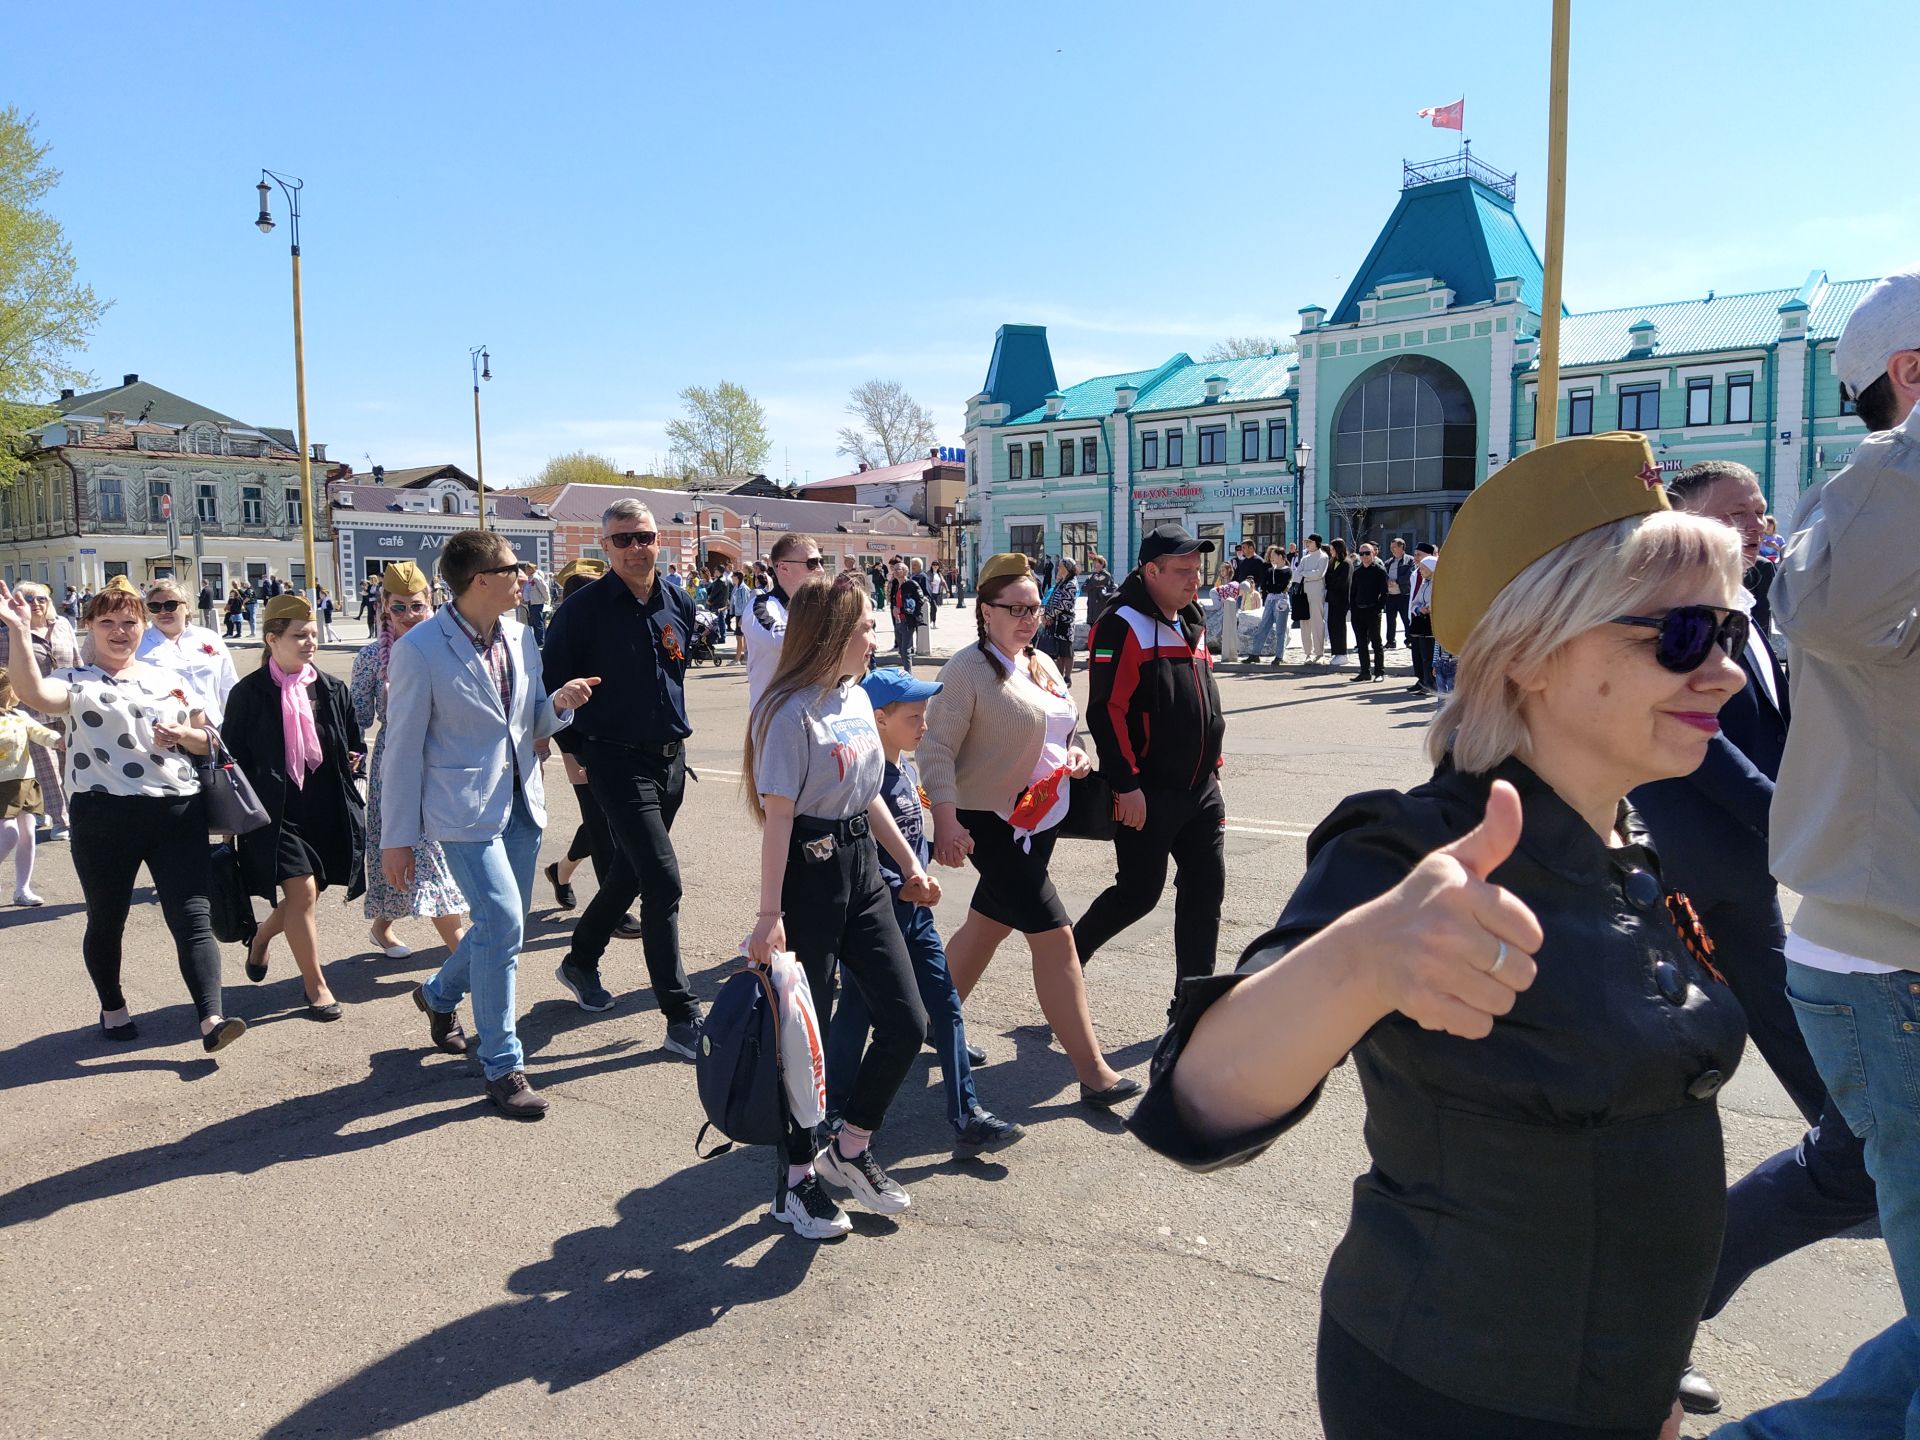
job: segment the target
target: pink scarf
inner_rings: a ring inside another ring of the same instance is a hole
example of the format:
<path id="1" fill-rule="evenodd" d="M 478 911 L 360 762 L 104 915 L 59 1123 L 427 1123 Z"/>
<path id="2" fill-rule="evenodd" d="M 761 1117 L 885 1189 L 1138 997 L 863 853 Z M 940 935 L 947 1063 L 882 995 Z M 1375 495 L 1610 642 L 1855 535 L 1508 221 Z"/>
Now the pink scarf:
<path id="1" fill-rule="evenodd" d="M 318 768 L 323 759 L 310 698 L 307 689 L 317 678 L 315 668 L 309 663 L 294 675 L 288 675 L 269 657 L 269 674 L 280 690 L 287 777 L 296 788 L 303 788 L 306 776 Z"/>

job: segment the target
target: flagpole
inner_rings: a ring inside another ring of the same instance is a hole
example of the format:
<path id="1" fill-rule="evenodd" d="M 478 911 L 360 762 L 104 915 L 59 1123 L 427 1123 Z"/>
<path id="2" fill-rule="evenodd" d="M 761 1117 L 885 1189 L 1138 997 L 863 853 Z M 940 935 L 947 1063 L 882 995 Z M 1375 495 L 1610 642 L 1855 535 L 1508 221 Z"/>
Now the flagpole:
<path id="1" fill-rule="evenodd" d="M 1535 446 L 1552 444 L 1557 437 L 1563 266 L 1564 253 L 1570 0 L 1553 0 L 1550 76 L 1546 230 L 1535 431 Z"/>

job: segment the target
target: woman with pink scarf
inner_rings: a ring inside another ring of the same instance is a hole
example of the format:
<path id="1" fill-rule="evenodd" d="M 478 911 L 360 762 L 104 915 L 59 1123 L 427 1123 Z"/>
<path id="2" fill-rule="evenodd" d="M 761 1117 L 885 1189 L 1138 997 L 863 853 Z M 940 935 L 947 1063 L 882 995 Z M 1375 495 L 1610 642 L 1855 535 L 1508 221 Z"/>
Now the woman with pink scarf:
<path id="1" fill-rule="evenodd" d="M 242 678 L 231 691 L 221 735 L 230 754 L 247 775 L 273 823 L 239 839 L 240 867 L 246 890 L 275 904 L 250 946 L 245 973 L 257 983 L 266 979 L 271 940 L 284 935 L 302 977 L 307 1016 L 318 1021 L 336 1020 L 342 1015 L 319 964 L 316 911 L 319 893 L 331 885 L 344 885 L 348 901 L 364 892 L 365 809 L 355 780 L 365 746 L 348 687 L 312 665 L 320 635 L 309 604 L 299 595 L 283 594 L 268 602 L 263 617 L 264 660 L 260 668 Z"/>

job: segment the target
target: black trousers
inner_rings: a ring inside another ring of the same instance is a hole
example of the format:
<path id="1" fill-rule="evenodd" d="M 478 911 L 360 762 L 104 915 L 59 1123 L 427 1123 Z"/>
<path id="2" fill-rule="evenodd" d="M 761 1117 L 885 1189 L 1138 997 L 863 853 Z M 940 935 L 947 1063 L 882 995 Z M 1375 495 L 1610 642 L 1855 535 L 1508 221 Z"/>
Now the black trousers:
<path id="1" fill-rule="evenodd" d="M 1360 675 L 1384 674 L 1384 652 L 1381 636 L 1382 610 L 1375 608 L 1354 608 L 1351 615 Z"/>
<path id="2" fill-rule="evenodd" d="M 801 844 L 816 837 L 795 832 L 783 881 L 782 902 L 787 943 L 805 970 L 827 1047 L 836 971 L 843 967 L 860 993 L 874 1030 L 847 1094 L 842 1119 L 861 1130 L 877 1130 L 927 1036 L 927 1019 L 904 940 L 894 915 L 892 896 L 879 870 L 876 842 L 871 836 L 836 842 L 833 854 L 823 861 L 809 860 Z M 815 1154 L 814 1133 L 789 1121 L 786 1155 L 790 1164 L 807 1164 Z M 829 1076 L 837 1094 L 840 1082 Z"/>
<path id="3" fill-rule="evenodd" d="M 1386 630 L 1385 643 L 1389 648 L 1396 644 L 1396 622 L 1402 630 L 1407 630 L 1409 614 L 1409 597 L 1405 592 L 1398 594 L 1389 594 L 1386 600 L 1385 619 Z"/>
<path id="4" fill-rule="evenodd" d="M 1800 1248 L 1833 1236 L 1877 1215 L 1876 1188 L 1864 1161 L 1864 1146 L 1834 1105 L 1801 1034 L 1785 992 L 1785 928 L 1776 897 L 1702 905 L 1701 916 L 1729 985 L 1747 1013 L 1749 1032 L 1757 1048 L 1811 1127 L 1797 1144 L 1762 1162 L 1729 1189 L 1727 1223 L 1720 1259 L 1702 1318 L 1712 1319 L 1753 1273 Z"/>
<path id="5" fill-rule="evenodd" d="M 82 945 L 84 960 L 103 1011 L 115 1011 L 126 1005 L 121 983 L 123 933 L 139 868 L 146 864 L 175 946 L 180 970 L 201 1020 L 223 1014 L 220 974 L 221 956 L 209 922 L 210 852 L 203 796 L 165 797 L 123 796 L 80 791 L 69 798 L 72 859 L 88 910 Z"/>
<path id="6" fill-rule="evenodd" d="M 1337 600 L 1329 595 L 1325 605 L 1325 614 L 1328 636 L 1328 645 L 1330 653 L 1337 656 L 1344 656 L 1348 651 L 1348 627 L 1349 603 L 1345 599 Z"/>
<path id="7" fill-rule="evenodd" d="M 611 867 L 615 844 L 605 818 L 589 784 L 576 784 L 571 787 L 576 797 L 582 819 L 571 840 L 566 857 L 571 863 L 591 857 L 597 882 L 604 883 L 604 878 Z"/>
<path id="8" fill-rule="evenodd" d="M 676 747 L 673 756 L 597 740 L 582 740 L 576 751 L 613 844 L 597 892 L 577 921 L 566 964 L 596 973 L 616 925 L 639 898 L 642 950 L 658 1005 L 669 1023 L 690 1017 L 697 1009 L 680 959 L 679 910 L 683 892 L 680 871 L 669 831 L 684 797 L 686 778 L 684 747 Z"/>
<path id="9" fill-rule="evenodd" d="M 1408 633 L 1414 677 L 1419 684 L 1430 690 L 1434 688 L 1434 645 L 1430 614 L 1413 614 L 1408 621 Z"/>
<path id="10" fill-rule="evenodd" d="M 1120 827 L 1115 834 L 1116 871 L 1114 882 L 1094 900 L 1074 927 L 1075 948 L 1083 967 L 1107 942 L 1151 912 L 1163 893 L 1170 861 L 1177 867 L 1174 933 L 1175 981 L 1214 973 L 1225 888 L 1224 838 L 1225 806 L 1217 778 L 1210 776 L 1195 790 L 1146 789 L 1147 817 L 1143 830 Z"/>

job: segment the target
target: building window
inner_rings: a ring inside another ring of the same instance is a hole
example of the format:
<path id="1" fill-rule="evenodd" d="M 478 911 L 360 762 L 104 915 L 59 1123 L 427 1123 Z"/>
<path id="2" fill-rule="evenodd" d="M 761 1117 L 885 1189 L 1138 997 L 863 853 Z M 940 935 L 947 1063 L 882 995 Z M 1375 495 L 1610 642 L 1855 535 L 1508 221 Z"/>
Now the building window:
<path id="1" fill-rule="evenodd" d="M 1267 422 L 1267 460 L 1284 462 L 1287 458 L 1287 421 L 1276 419 Z"/>
<path id="2" fill-rule="evenodd" d="M 304 524 L 301 506 L 301 492 L 298 486 L 286 488 L 284 495 L 286 520 L 289 525 L 300 526 Z"/>
<path id="3" fill-rule="evenodd" d="M 1083 438 L 1081 444 L 1081 473 L 1091 475 L 1098 471 L 1098 446 L 1096 437 L 1089 436 Z"/>
<path id="4" fill-rule="evenodd" d="M 1029 474 L 1031 478 L 1044 478 L 1045 442 L 1035 439 L 1028 444 Z"/>
<path id="5" fill-rule="evenodd" d="M 1264 558 L 1268 547 L 1279 545 L 1284 549 L 1286 528 L 1284 511 L 1269 511 L 1241 515 L 1241 539 L 1254 544 L 1258 556 Z"/>
<path id="6" fill-rule="evenodd" d="M 1729 375 L 1727 383 L 1727 404 L 1726 423 L 1731 424 L 1751 423 L 1753 418 L 1753 378 L 1751 374 Z"/>
<path id="7" fill-rule="evenodd" d="M 1026 555 L 1031 559 L 1037 559 L 1044 549 L 1044 527 L 1040 525 L 1011 525 L 1008 532 L 1009 551 Z"/>
<path id="8" fill-rule="evenodd" d="M 1619 408 L 1617 429 L 1644 432 L 1659 430 L 1660 385 L 1654 384 L 1622 387 L 1618 393 Z"/>
<path id="9" fill-rule="evenodd" d="M 258 526 L 264 524 L 262 488 L 256 485 L 242 486 L 241 520 L 243 525 Z"/>
<path id="10" fill-rule="evenodd" d="M 1060 442 L 1060 455 L 1059 474 L 1064 477 L 1073 475 L 1075 471 L 1076 443 L 1073 439 L 1065 439 Z"/>
<path id="11" fill-rule="evenodd" d="M 150 522 L 160 523 L 164 520 L 163 512 L 170 507 L 172 492 L 171 482 L 166 481 L 149 480 L 148 485 Z M 163 501 L 169 502 L 163 506 Z"/>
<path id="12" fill-rule="evenodd" d="M 217 524 L 217 492 L 214 484 L 202 482 L 196 485 L 196 511 L 199 521 L 207 526 Z"/>
<path id="13" fill-rule="evenodd" d="M 583 545 L 580 550 L 581 557 L 605 561 L 607 557 L 603 548 L 596 545 Z"/>
<path id="14" fill-rule="evenodd" d="M 1225 464 L 1226 459 L 1226 428 L 1222 425 L 1200 427 L 1198 431 L 1198 464 L 1203 465 Z"/>
<path id="15" fill-rule="evenodd" d="M 124 498 L 121 481 L 118 477 L 102 476 L 99 481 L 98 491 L 100 517 L 102 521 L 123 521 L 125 517 Z M 35 523 L 39 522 L 39 490 L 35 487 Z"/>
<path id="16" fill-rule="evenodd" d="M 723 533 L 723 523 L 721 515 L 713 515 L 709 517 L 709 530 L 713 533 Z"/>
<path id="17" fill-rule="evenodd" d="M 1593 392 L 1589 389 L 1570 391 L 1569 396 L 1569 418 L 1567 434 L 1571 436 L 1584 436 L 1593 434 Z"/>
<path id="18" fill-rule="evenodd" d="M 1202 584 L 1208 586 L 1215 584 L 1220 577 L 1222 561 L 1226 558 L 1225 527 L 1221 522 L 1200 523 L 1197 528 L 1197 538 L 1204 542 L 1211 541 L 1211 550 L 1202 553 Z"/>
<path id="19" fill-rule="evenodd" d="M 1258 423 L 1247 423 L 1242 425 L 1241 462 L 1251 462 L 1260 460 L 1260 429 Z"/>
<path id="20" fill-rule="evenodd" d="M 459 507 L 457 497 L 450 492 L 441 496 L 441 513 L 449 515 L 459 514 Z"/>
<path id="21" fill-rule="evenodd" d="M 1332 489 L 1339 496 L 1372 497 L 1473 488 L 1478 457 L 1476 414 L 1470 392 L 1454 370 L 1426 356 L 1406 355 L 1382 362 L 1355 379 L 1339 403 L 1334 419 Z M 1371 535 L 1381 516 L 1364 523 L 1356 516 L 1348 535 Z"/>
<path id="22" fill-rule="evenodd" d="M 1024 465 L 1024 448 L 1017 443 L 1009 447 L 1008 454 L 1008 479 L 1013 480 L 1023 479 Z"/>
<path id="23" fill-rule="evenodd" d="M 1165 436 L 1165 463 L 1168 468 L 1180 468 L 1184 466 L 1184 429 L 1169 429 Z"/>
<path id="24" fill-rule="evenodd" d="M 1857 405 L 1854 398 L 1850 397 L 1843 386 L 1838 393 L 1838 414 L 1842 416 L 1857 416 Z"/>
<path id="25" fill-rule="evenodd" d="M 1711 407 L 1713 383 L 1710 378 L 1689 378 L 1686 388 L 1686 425 L 1691 426 L 1702 426 L 1711 424 Z"/>
<path id="26" fill-rule="evenodd" d="M 1148 431 L 1141 434 L 1141 469 L 1148 470 L 1159 468 L 1159 435 L 1157 431 Z"/>
<path id="27" fill-rule="evenodd" d="M 1062 554 L 1076 564 L 1083 574 L 1090 566 L 1090 558 L 1098 549 L 1098 523 L 1090 521 L 1063 522 L 1060 527 Z"/>

